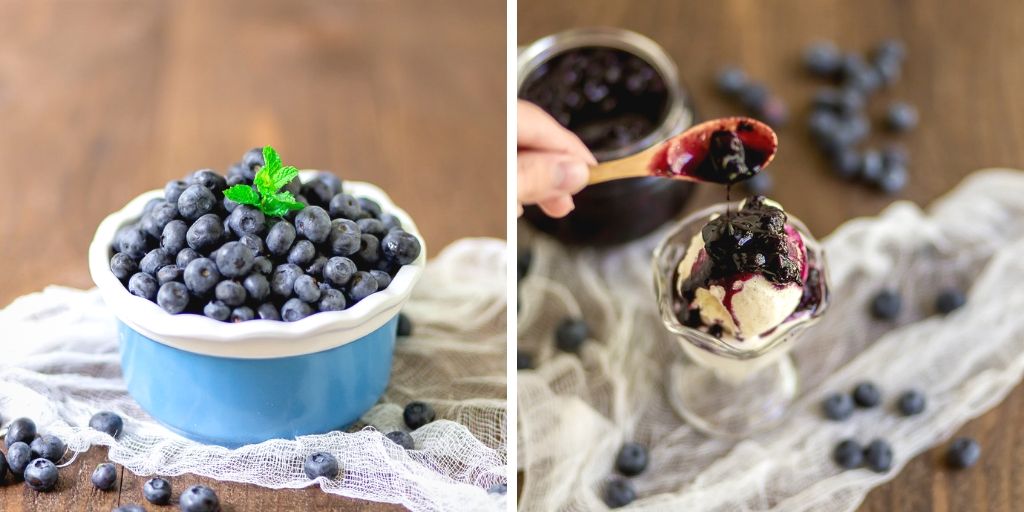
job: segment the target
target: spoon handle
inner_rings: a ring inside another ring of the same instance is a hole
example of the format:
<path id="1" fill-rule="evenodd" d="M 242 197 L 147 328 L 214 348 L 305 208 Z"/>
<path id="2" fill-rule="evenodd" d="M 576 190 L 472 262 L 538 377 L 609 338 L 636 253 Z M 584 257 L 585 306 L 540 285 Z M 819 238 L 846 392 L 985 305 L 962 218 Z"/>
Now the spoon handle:
<path id="1" fill-rule="evenodd" d="M 656 146 L 623 158 L 603 162 L 590 169 L 589 185 L 620 179 L 651 176 L 652 172 L 649 168 L 650 161 L 658 146 Z"/>

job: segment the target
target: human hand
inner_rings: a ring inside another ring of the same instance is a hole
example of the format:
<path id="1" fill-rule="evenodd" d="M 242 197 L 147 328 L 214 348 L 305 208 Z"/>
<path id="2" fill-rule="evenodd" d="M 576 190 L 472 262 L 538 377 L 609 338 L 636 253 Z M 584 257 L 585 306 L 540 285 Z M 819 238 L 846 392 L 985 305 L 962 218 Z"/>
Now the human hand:
<path id="1" fill-rule="evenodd" d="M 518 212 L 520 216 L 523 212 L 523 205 L 536 204 L 550 217 L 563 217 L 574 209 L 572 195 L 586 187 L 589 176 L 589 167 L 597 165 L 597 161 L 577 136 L 560 125 L 548 114 L 531 103 L 519 99 L 517 106 L 518 120 L 517 124 Z"/>

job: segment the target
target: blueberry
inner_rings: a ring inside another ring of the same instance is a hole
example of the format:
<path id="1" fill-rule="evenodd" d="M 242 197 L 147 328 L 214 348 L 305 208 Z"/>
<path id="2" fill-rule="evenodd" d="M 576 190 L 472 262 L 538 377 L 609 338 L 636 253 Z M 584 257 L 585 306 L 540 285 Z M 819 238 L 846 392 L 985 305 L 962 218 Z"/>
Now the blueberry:
<path id="1" fill-rule="evenodd" d="M 579 351 L 583 343 L 589 336 L 589 327 L 582 319 L 566 318 L 557 327 L 555 333 L 556 346 L 562 351 L 575 353 Z"/>
<path id="2" fill-rule="evenodd" d="M 268 280 L 264 275 L 257 273 L 252 273 L 243 280 L 242 285 L 247 296 L 256 301 L 261 301 L 267 298 L 270 294 L 270 284 Z"/>
<path id="3" fill-rule="evenodd" d="M 490 486 L 487 491 L 488 494 L 497 495 L 507 495 L 507 483 L 500 483 Z"/>
<path id="4" fill-rule="evenodd" d="M 964 469 L 973 466 L 979 460 L 981 453 L 981 448 L 979 443 L 973 439 L 964 437 L 960 437 L 953 440 L 949 447 L 947 454 L 947 463 L 954 468 Z"/>
<path id="5" fill-rule="evenodd" d="M 953 288 L 949 288 L 940 292 L 935 301 L 935 308 L 938 313 L 942 315 L 946 315 L 961 307 L 966 304 L 966 297 L 963 292 L 958 289 Z"/>
<path id="6" fill-rule="evenodd" d="M 296 297 L 305 302 L 310 303 L 316 302 L 320 299 L 321 293 L 318 282 L 314 277 L 307 275 L 302 275 L 297 278 L 293 286 L 293 291 Z"/>
<path id="7" fill-rule="evenodd" d="M 839 125 L 839 118 L 834 112 L 827 110 L 813 110 L 808 119 L 808 128 L 811 134 L 819 145 L 824 145 L 829 139 L 834 137 L 834 133 L 837 129 Z"/>
<path id="8" fill-rule="evenodd" d="M 731 97 L 738 95 L 743 88 L 747 85 L 748 81 L 746 73 L 742 70 L 736 67 L 727 67 L 720 70 L 716 77 L 716 86 L 721 93 Z"/>
<path id="9" fill-rule="evenodd" d="M 187 247 L 178 252 L 174 263 L 181 268 L 184 269 L 194 260 L 202 258 L 202 255 L 190 247 Z"/>
<path id="10" fill-rule="evenodd" d="M 316 479 L 320 477 L 325 477 L 332 480 L 338 476 L 340 469 L 338 461 L 332 454 L 324 452 L 318 452 L 310 455 L 305 459 L 303 467 L 307 478 L 312 479 Z"/>
<path id="11" fill-rule="evenodd" d="M 642 444 L 635 442 L 626 442 L 620 449 L 616 458 L 616 469 L 625 476 L 634 476 L 643 472 L 646 468 L 648 464 L 648 453 L 646 448 Z"/>
<path id="12" fill-rule="evenodd" d="M 247 293 L 244 287 L 236 281 L 228 280 L 224 280 L 216 285 L 214 295 L 218 301 L 222 302 L 228 306 L 234 307 L 242 305 L 247 300 Z"/>
<path id="13" fill-rule="evenodd" d="M 9 472 L 9 468 L 6 456 L 0 452 L 0 481 L 3 481 L 6 477 L 7 473 Z"/>
<path id="14" fill-rule="evenodd" d="M 255 147 L 246 152 L 243 156 L 241 162 L 243 168 L 249 169 L 253 177 L 258 170 L 265 165 L 262 147 Z"/>
<path id="15" fill-rule="evenodd" d="M 381 220 L 374 218 L 365 218 L 357 220 L 357 225 L 362 233 L 372 235 L 378 239 L 383 238 L 389 231 Z"/>
<path id="16" fill-rule="evenodd" d="M 752 195 L 766 195 L 771 191 L 773 183 L 770 175 L 763 170 L 752 177 L 742 182 L 745 189 Z"/>
<path id="17" fill-rule="evenodd" d="M 858 407 L 867 408 L 871 408 L 877 406 L 881 401 L 881 394 L 878 388 L 871 382 L 861 382 L 855 386 L 852 396 L 854 401 Z"/>
<path id="18" fill-rule="evenodd" d="M 757 83 L 750 83 L 743 87 L 739 93 L 739 101 L 744 108 L 755 112 L 760 110 L 769 96 L 768 91 L 764 85 Z"/>
<path id="19" fill-rule="evenodd" d="M 911 416 L 923 412 L 926 406 L 926 399 L 923 393 L 918 390 L 913 390 L 913 389 L 903 393 L 898 400 L 898 407 L 901 413 L 905 416 Z"/>
<path id="20" fill-rule="evenodd" d="M 185 490 L 179 498 L 179 505 L 181 512 L 219 512 L 221 509 L 219 499 L 215 492 L 211 488 L 201 485 L 193 485 Z"/>
<path id="21" fill-rule="evenodd" d="M 204 215 L 195 221 L 189 228 L 186 233 L 186 241 L 189 247 L 197 251 L 202 251 L 213 248 L 221 241 L 224 236 L 225 232 L 222 220 L 214 213 Z"/>
<path id="22" fill-rule="evenodd" d="M 379 219 L 382 223 L 385 229 L 385 234 L 395 229 L 402 229 L 402 223 L 395 215 L 387 213 L 382 213 L 379 217 Z"/>
<path id="23" fill-rule="evenodd" d="M 436 414 L 433 408 L 430 404 L 420 401 L 416 401 L 408 403 L 403 412 L 403 420 L 410 429 L 415 430 L 435 420 Z"/>
<path id="24" fill-rule="evenodd" d="M 258 306 L 256 313 L 258 318 L 264 320 L 269 320 L 280 321 L 281 319 L 279 309 L 272 303 L 265 303 Z"/>
<path id="25" fill-rule="evenodd" d="M 168 282 L 161 286 L 157 294 L 157 303 L 162 308 L 169 313 L 174 314 L 180 313 L 185 310 L 189 302 L 189 292 L 185 284 L 177 282 Z"/>
<path id="26" fill-rule="evenodd" d="M 857 176 L 860 170 L 862 161 L 861 156 L 855 149 L 848 147 L 843 147 L 834 152 L 832 159 L 832 168 L 837 176 L 843 179 L 851 179 Z M 763 171 L 759 174 L 765 174 Z"/>
<path id="27" fill-rule="evenodd" d="M 854 469 L 859 467 L 863 464 L 864 456 L 864 451 L 859 443 L 852 439 L 848 439 L 841 442 L 834 448 L 832 456 L 833 460 L 841 467 L 845 469 Z"/>
<path id="28" fill-rule="evenodd" d="M 617 508 L 626 506 L 636 500 L 636 492 L 631 482 L 626 479 L 616 477 L 611 479 L 605 484 L 604 491 L 604 500 L 606 505 L 611 508 Z"/>
<path id="29" fill-rule="evenodd" d="M 143 257 L 139 263 L 140 271 L 155 277 L 156 272 L 161 268 L 174 262 L 169 252 L 161 248 L 157 248 L 150 251 Z"/>
<path id="30" fill-rule="evenodd" d="M 160 247 L 172 254 L 178 254 L 182 250 L 187 247 L 187 237 L 188 226 L 183 220 L 173 220 L 166 225 L 162 231 L 160 237 Z"/>
<path id="31" fill-rule="evenodd" d="M 216 254 L 216 262 L 217 268 L 222 276 L 230 278 L 236 278 L 244 276 L 249 273 L 252 268 L 255 256 L 251 250 L 243 244 L 239 242 L 228 242 L 219 249 Z"/>
<path id="32" fill-rule="evenodd" d="M 269 252 L 276 256 L 286 255 L 294 243 L 297 233 L 295 228 L 289 221 L 283 220 L 274 224 L 270 229 L 266 236 L 266 245 Z"/>
<path id="33" fill-rule="evenodd" d="M 128 282 L 128 289 L 130 293 L 137 296 L 151 301 L 155 300 L 159 289 L 158 280 L 149 274 L 139 272 L 133 275 Z"/>
<path id="34" fill-rule="evenodd" d="M 769 95 L 758 107 L 754 112 L 755 117 L 775 128 L 783 127 L 788 123 L 789 117 L 789 109 L 787 104 L 781 97 L 773 95 Z"/>
<path id="35" fill-rule="evenodd" d="M 350 259 L 343 257 L 332 257 L 326 262 L 323 272 L 323 276 L 325 280 L 338 287 L 346 285 L 351 279 L 357 270 L 355 263 Z"/>
<path id="36" fill-rule="evenodd" d="M 101 411 L 92 416 L 88 424 L 90 428 L 103 432 L 117 439 L 123 430 L 124 423 L 121 417 L 116 413 L 108 411 Z"/>
<path id="37" fill-rule="evenodd" d="M 263 239 L 256 235 L 251 234 L 247 234 L 239 237 L 238 242 L 250 249 L 250 250 L 254 256 L 259 256 L 266 253 L 265 246 L 263 242 Z"/>
<path id="38" fill-rule="evenodd" d="M 882 173 L 884 168 L 881 153 L 877 150 L 873 149 L 869 149 L 864 151 L 861 157 L 861 163 L 859 173 L 860 178 L 869 183 L 876 183 Z"/>
<path id="39" fill-rule="evenodd" d="M 319 277 L 323 277 L 323 270 L 328 260 L 326 256 L 319 255 L 311 262 L 306 265 L 303 269 L 306 274 Z"/>
<path id="40" fill-rule="evenodd" d="M 300 240 L 295 243 L 289 252 L 287 258 L 288 262 L 301 267 L 308 265 L 315 259 L 317 253 L 316 248 L 310 240 Z"/>
<path id="41" fill-rule="evenodd" d="M 804 67 L 811 73 L 820 77 L 832 77 L 838 72 L 842 62 L 842 54 L 833 42 L 825 41 L 821 41 L 813 44 L 806 48 L 803 53 L 803 59 Z"/>
<path id="42" fill-rule="evenodd" d="M 891 144 L 883 148 L 882 153 L 883 161 L 885 166 L 899 166 L 906 167 L 909 163 L 909 154 L 904 146 L 897 144 Z"/>
<path id="43" fill-rule="evenodd" d="M 395 431 L 385 434 L 387 438 L 396 444 L 407 450 L 415 450 L 415 445 L 414 440 L 409 433 L 402 431 Z"/>
<path id="44" fill-rule="evenodd" d="M 848 419 L 852 414 L 854 410 L 854 403 L 850 395 L 842 393 L 834 393 L 826 397 L 822 404 L 823 410 L 826 417 L 832 420 L 841 421 Z"/>
<path id="45" fill-rule="evenodd" d="M 868 468 L 875 472 L 882 473 L 886 472 L 891 468 L 893 461 L 893 456 L 891 447 L 885 440 L 877 439 L 870 442 L 864 451 L 864 459 Z"/>
<path id="46" fill-rule="evenodd" d="M 33 440 L 30 445 L 30 449 L 32 453 L 33 458 L 43 458 L 55 463 L 60 461 L 66 450 L 66 445 L 61 439 L 53 435 L 46 434 L 39 437 Z"/>
<path id="47" fill-rule="evenodd" d="M 310 305 L 298 298 L 292 298 L 285 302 L 281 309 L 281 318 L 287 322 L 293 322 L 301 320 L 313 314 L 313 311 Z"/>
<path id="48" fill-rule="evenodd" d="M 164 198 L 166 202 L 176 204 L 182 193 L 188 188 L 189 184 L 184 181 L 178 180 L 174 180 L 167 182 L 164 188 Z"/>
<path id="49" fill-rule="evenodd" d="M 898 317 L 902 307 L 902 301 L 900 295 L 894 290 L 886 289 L 877 293 L 873 298 L 871 302 L 870 309 L 872 316 L 877 319 L 889 321 L 894 320 Z"/>
<path id="50" fill-rule="evenodd" d="M 210 190 L 203 186 L 198 184 L 192 184 L 183 192 L 178 199 L 177 206 L 179 214 L 184 218 L 188 220 L 195 220 L 211 212 L 216 204 L 216 200 L 214 195 Z"/>
<path id="51" fill-rule="evenodd" d="M 359 302 L 377 291 L 377 281 L 369 272 L 359 271 L 354 274 L 349 282 L 347 290 L 347 296 L 353 304 Z"/>
<path id="52" fill-rule="evenodd" d="M 883 84 L 887 85 L 895 83 L 899 80 L 902 70 L 902 61 L 889 57 L 876 57 L 872 63 L 878 75 L 881 79 Z"/>
<path id="53" fill-rule="evenodd" d="M 290 263 L 286 263 L 276 267 L 272 275 L 270 283 L 271 291 L 282 298 L 286 298 L 291 296 L 294 290 L 294 283 L 303 273 L 300 267 Z"/>
<path id="54" fill-rule="evenodd" d="M 230 229 L 235 235 L 240 237 L 248 234 L 257 235 L 263 232 L 266 226 L 266 218 L 263 212 L 253 206 L 247 205 L 241 205 L 233 209 L 233 210 L 227 218 L 228 225 Z"/>
<path id="55" fill-rule="evenodd" d="M 233 309 L 229 317 L 228 321 L 232 323 L 236 323 L 254 320 L 256 317 L 256 313 L 250 308 L 246 306 L 241 306 Z"/>
<path id="56" fill-rule="evenodd" d="M 220 321 L 227 321 L 231 314 L 232 309 L 220 300 L 215 300 L 206 304 L 203 309 L 203 314 L 212 319 Z"/>
<path id="57" fill-rule="evenodd" d="M 906 55 L 906 51 L 904 43 L 897 39 L 887 39 L 882 41 L 877 45 L 871 55 L 877 60 L 893 59 L 899 61 L 903 60 Z"/>
<path id="58" fill-rule="evenodd" d="M 35 438 L 37 434 L 36 424 L 31 419 L 22 417 L 12 421 L 8 427 L 8 431 L 5 437 L 5 443 L 8 448 L 14 443 L 17 442 L 31 443 Z"/>
<path id="59" fill-rule="evenodd" d="M 321 291 L 321 296 L 318 303 L 317 308 L 319 312 L 337 311 L 341 311 L 345 309 L 347 304 L 344 294 L 336 289 L 328 288 Z"/>
<path id="60" fill-rule="evenodd" d="M 883 192 L 890 194 L 896 194 L 903 190 L 906 186 L 909 178 L 908 173 L 905 167 L 896 165 L 883 166 L 881 174 L 875 184 Z"/>
<path id="61" fill-rule="evenodd" d="M 357 258 L 366 265 L 372 265 L 378 262 L 380 258 L 380 242 L 376 236 L 365 233 L 361 235 L 361 241 L 360 248 L 356 255 Z M 367 220 L 376 220 L 374 219 L 364 219 Z"/>
<path id="62" fill-rule="evenodd" d="M 329 208 L 330 216 L 335 219 L 343 219 L 356 220 L 364 218 L 366 215 L 356 198 L 348 194 L 341 193 L 334 196 L 330 201 Z"/>
<path id="63" fill-rule="evenodd" d="M 302 183 L 301 194 L 308 199 L 309 204 L 320 206 L 327 206 L 335 194 L 332 190 L 331 186 L 323 181 L 315 179 L 303 184 Z"/>
<path id="64" fill-rule="evenodd" d="M 53 462 L 44 458 L 37 458 L 29 463 L 25 469 L 23 474 L 26 485 L 33 490 L 40 492 L 45 492 L 53 490 L 56 485 L 58 477 L 58 472 L 56 467 Z"/>
<path id="65" fill-rule="evenodd" d="M 6 456 L 8 467 L 12 474 L 17 475 L 23 475 L 26 468 L 32 460 L 31 450 L 28 444 L 22 441 L 18 441 L 9 445 Z"/>
<path id="66" fill-rule="evenodd" d="M 112 272 L 118 279 L 123 281 L 129 278 L 138 271 L 138 265 L 134 259 L 124 253 L 116 253 L 111 259 L 110 264 L 110 268 Z"/>
<path id="67" fill-rule="evenodd" d="M 295 228 L 299 235 L 314 243 L 320 243 L 326 240 L 330 233 L 331 229 L 331 219 L 327 211 L 318 206 L 310 206 L 303 209 L 296 215 L 295 222 Z"/>
<path id="68" fill-rule="evenodd" d="M 100 463 L 95 469 L 91 476 L 91 481 L 96 488 L 103 491 L 107 491 L 112 489 L 117 479 L 117 470 L 113 463 Z"/>
<path id="69" fill-rule="evenodd" d="M 191 262 L 185 267 L 184 278 L 184 283 L 188 289 L 196 296 L 204 296 L 211 292 L 221 279 L 221 275 L 216 264 L 213 260 L 206 258 L 199 258 Z"/>
<path id="70" fill-rule="evenodd" d="M 144 256 L 148 247 L 147 239 L 145 233 L 136 227 L 129 227 L 118 232 L 115 240 L 118 252 L 124 253 L 133 258 L 140 259 Z"/>
<path id="71" fill-rule="evenodd" d="M 865 62 L 862 57 L 856 54 L 851 53 L 844 56 L 840 68 L 840 72 L 844 85 L 856 88 L 865 94 L 870 94 L 876 91 L 881 85 L 881 78 L 874 69 Z"/>
<path id="72" fill-rule="evenodd" d="M 195 184 L 202 185 L 216 195 L 222 193 L 227 186 L 226 179 L 211 169 L 201 169 L 193 173 L 189 179 L 190 184 Z"/>
<path id="73" fill-rule="evenodd" d="M 168 203 L 164 201 L 158 204 L 147 214 L 143 216 L 141 224 L 144 231 L 152 237 L 156 238 L 160 237 L 166 225 L 177 218 L 178 212 L 175 204 Z"/>
<path id="74" fill-rule="evenodd" d="M 391 275 L 386 272 L 379 270 L 374 269 L 369 271 L 369 272 L 374 278 L 377 282 L 377 290 L 379 291 L 387 288 L 390 284 L 392 280 Z"/>
<path id="75" fill-rule="evenodd" d="M 274 266 L 270 259 L 264 256 L 259 256 L 254 259 L 252 271 L 265 276 L 272 274 Z"/>
<path id="76" fill-rule="evenodd" d="M 361 197 L 357 199 L 360 206 L 364 212 L 370 216 L 375 218 L 379 218 L 382 213 L 382 210 L 379 204 L 373 200 L 365 197 Z"/>
<path id="77" fill-rule="evenodd" d="M 888 108 L 886 114 L 886 123 L 888 128 L 894 131 L 899 132 L 907 131 L 915 127 L 918 121 L 918 114 L 916 109 L 912 106 L 903 102 L 894 102 Z"/>
<path id="78" fill-rule="evenodd" d="M 143 216 L 147 215 L 152 212 L 154 208 L 163 202 L 165 202 L 165 200 L 158 198 L 154 198 L 147 201 L 143 208 L 142 214 Z"/>
<path id="79" fill-rule="evenodd" d="M 402 265 L 406 265 L 412 263 L 419 255 L 421 250 L 421 246 L 417 237 L 409 233 L 402 230 L 393 230 L 386 235 L 380 244 L 381 250 L 384 256 L 388 259 Z"/>
<path id="80" fill-rule="evenodd" d="M 345 219 L 334 219 L 331 223 L 331 228 L 328 242 L 328 246 L 332 255 L 339 256 L 349 256 L 358 252 L 361 246 L 361 233 L 357 224 L 353 221 Z"/>
<path id="81" fill-rule="evenodd" d="M 860 114 L 865 105 L 865 100 L 863 95 L 858 89 L 846 88 L 840 90 L 829 88 L 818 90 L 813 101 L 813 107 L 821 109 L 828 109 L 837 114 L 844 116 L 851 116 Z"/>
<path id="82" fill-rule="evenodd" d="M 143 487 L 143 495 L 146 500 L 155 505 L 166 505 L 170 503 L 171 493 L 172 490 L 170 482 L 165 479 L 157 477 L 146 481 Z"/>
<path id="83" fill-rule="evenodd" d="M 533 369 L 533 358 L 531 354 L 521 350 L 517 350 L 517 370 Z"/>
<path id="84" fill-rule="evenodd" d="M 522 280 L 528 274 L 533 262 L 533 252 L 528 248 L 521 248 L 517 254 L 517 279 Z"/>
<path id="85" fill-rule="evenodd" d="M 146 512 L 144 508 L 139 505 L 135 504 L 125 504 L 127 505 L 122 505 L 112 510 L 112 512 Z"/>
<path id="86" fill-rule="evenodd" d="M 401 337 L 407 337 L 412 335 L 413 329 L 413 325 L 411 321 L 408 316 L 403 313 L 398 313 L 397 331 L 397 335 Z"/>

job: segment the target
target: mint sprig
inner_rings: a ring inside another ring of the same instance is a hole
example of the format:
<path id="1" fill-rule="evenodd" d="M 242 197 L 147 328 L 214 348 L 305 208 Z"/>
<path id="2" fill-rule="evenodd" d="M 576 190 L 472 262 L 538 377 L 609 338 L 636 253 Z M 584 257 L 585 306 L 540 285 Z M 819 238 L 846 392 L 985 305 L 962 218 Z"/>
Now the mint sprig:
<path id="1" fill-rule="evenodd" d="M 291 192 L 279 190 L 298 176 L 298 170 L 292 166 L 283 166 L 280 157 L 272 146 L 263 146 L 264 165 L 256 174 L 254 180 L 255 189 L 251 186 L 243 184 L 235 185 L 225 190 L 224 194 L 226 198 L 237 203 L 254 206 L 260 210 L 266 215 L 276 217 L 283 217 L 289 212 L 303 209 L 306 205 L 297 201 Z"/>

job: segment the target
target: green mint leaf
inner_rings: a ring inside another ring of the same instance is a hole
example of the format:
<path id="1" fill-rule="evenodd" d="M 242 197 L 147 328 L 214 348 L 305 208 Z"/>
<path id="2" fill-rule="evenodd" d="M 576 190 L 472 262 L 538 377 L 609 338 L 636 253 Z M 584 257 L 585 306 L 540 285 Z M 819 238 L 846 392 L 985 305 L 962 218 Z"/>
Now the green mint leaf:
<path id="1" fill-rule="evenodd" d="M 267 166 L 263 166 L 256 174 L 254 178 L 254 184 L 262 197 L 267 197 L 272 196 L 279 188 L 275 187 L 273 178 Z"/>
<path id="2" fill-rule="evenodd" d="M 275 191 L 287 185 L 298 176 L 298 169 L 292 166 L 289 166 L 278 169 L 277 171 L 271 171 L 271 176 L 275 190 Z"/>
<path id="3" fill-rule="evenodd" d="M 256 206 L 260 205 L 260 199 L 259 194 L 248 185 L 238 184 L 225 190 L 224 195 L 226 198 L 237 203 L 242 204 Z"/>
<path id="4" fill-rule="evenodd" d="M 270 146 L 266 146 L 263 148 L 264 164 L 264 168 L 268 168 L 272 176 L 274 172 L 282 167 L 282 163 L 278 154 L 274 148 Z"/>
<path id="5" fill-rule="evenodd" d="M 284 217 L 289 211 L 287 207 L 280 203 L 271 203 L 273 204 L 266 205 L 261 208 L 265 215 L 275 217 Z"/>
<path id="6" fill-rule="evenodd" d="M 296 201 L 292 193 L 285 191 L 286 192 L 281 192 L 274 195 L 274 200 L 275 202 L 284 206 L 289 210 L 302 210 L 306 205 L 300 202 Z"/>

